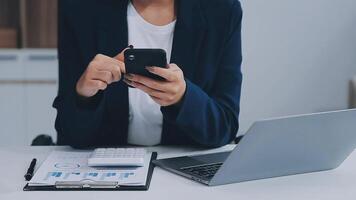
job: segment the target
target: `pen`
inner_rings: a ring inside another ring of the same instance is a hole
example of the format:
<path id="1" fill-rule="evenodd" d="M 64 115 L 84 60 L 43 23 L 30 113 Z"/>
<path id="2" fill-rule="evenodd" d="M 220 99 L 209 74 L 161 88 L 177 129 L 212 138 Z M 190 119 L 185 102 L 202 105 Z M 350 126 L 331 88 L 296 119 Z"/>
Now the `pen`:
<path id="1" fill-rule="evenodd" d="M 33 175 L 34 170 L 37 160 L 34 158 L 31 162 L 26 174 L 24 176 L 26 181 L 32 180 L 31 179 Z"/>

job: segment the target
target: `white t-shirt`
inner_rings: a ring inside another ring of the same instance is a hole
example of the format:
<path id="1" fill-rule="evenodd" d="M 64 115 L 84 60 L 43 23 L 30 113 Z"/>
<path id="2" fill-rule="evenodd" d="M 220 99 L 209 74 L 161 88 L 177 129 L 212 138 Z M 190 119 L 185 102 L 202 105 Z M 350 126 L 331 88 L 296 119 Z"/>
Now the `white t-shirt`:
<path id="1" fill-rule="evenodd" d="M 150 146 L 160 144 L 161 140 L 163 119 L 160 109 L 160 105 L 153 101 L 150 96 L 138 89 L 133 88 L 129 88 L 129 115 L 128 138 L 128 144 Z M 128 6 L 127 18 L 128 22 L 128 42 L 136 48 L 157 48 L 164 49 L 167 54 L 167 60 L 169 63 L 171 55 L 174 31 L 176 21 L 164 26 L 156 26 L 146 21 L 136 10 L 131 1 Z"/>

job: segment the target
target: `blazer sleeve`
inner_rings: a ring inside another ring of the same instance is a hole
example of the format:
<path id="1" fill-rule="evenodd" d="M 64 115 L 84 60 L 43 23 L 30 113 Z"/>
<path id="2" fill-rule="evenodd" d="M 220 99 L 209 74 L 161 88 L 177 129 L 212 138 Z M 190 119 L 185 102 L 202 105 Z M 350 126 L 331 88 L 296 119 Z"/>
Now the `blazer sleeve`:
<path id="1" fill-rule="evenodd" d="M 186 92 L 183 100 L 178 108 L 174 107 L 164 107 L 161 109 L 165 119 L 174 123 L 179 127 L 196 142 L 201 145 L 209 147 L 218 147 L 226 144 L 232 141 L 236 136 L 239 126 L 238 118 L 239 114 L 239 108 L 242 79 L 241 66 L 242 59 L 241 44 L 241 32 L 242 10 L 240 5 L 237 0 L 233 8 L 230 26 L 230 32 L 228 37 L 225 41 L 224 49 L 216 78 L 214 82 L 214 88 L 208 93 L 204 91 L 190 80 L 186 80 Z"/>
<path id="2" fill-rule="evenodd" d="M 90 146 L 94 144 L 95 134 L 100 127 L 104 111 L 104 93 L 99 93 L 94 97 L 87 99 L 85 99 L 78 96 L 75 89 L 77 80 L 78 80 L 85 69 L 87 64 L 82 61 L 78 45 L 78 41 L 75 36 L 73 27 L 71 27 L 70 20 L 65 11 L 70 10 L 69 5 L 64 5 L 69 1 L 59 1 L 59 36 L 58 47 L 59 69 L 59 83 L 58 94 L 52 106 L 57 109 L 57 116 L 55 125 L 58 137 L 57 142 L 60 145 L 70 145 L 79 148 Z"/>

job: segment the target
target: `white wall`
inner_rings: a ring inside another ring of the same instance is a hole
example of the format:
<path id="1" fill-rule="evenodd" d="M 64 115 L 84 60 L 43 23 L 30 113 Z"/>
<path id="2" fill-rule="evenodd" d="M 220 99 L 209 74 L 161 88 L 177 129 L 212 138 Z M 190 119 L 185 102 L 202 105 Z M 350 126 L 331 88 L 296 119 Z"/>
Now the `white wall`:
<path id="1" fill-rule="evenodd" d="M 52 103 L 57 93 L 57 86 L 58 68 L 56 50 L 52 49 L 33 49 L 11 50 L 1 49 L 0 52 L 0 138 L 0 146 L 5 145 L 29 145 L 34 138 L 40 134 L 49 134 L 56 140 L 56 133 L 54 127 L 56 112 L 52 107 Z"/>
<path id="2" fill-rule="evenodd" d="M 244 11 L 243 28 L 243 47 L 244 61 L 243 66 L 244 78 L 241 107 L 241 132 L 246 131 L 253 121 L 263 118 L 288 115 L 342 109 L 348 108 L 349 93 L 348 82 L 356 73 L 356 0 L 245 0 L 241 0 Z"/>

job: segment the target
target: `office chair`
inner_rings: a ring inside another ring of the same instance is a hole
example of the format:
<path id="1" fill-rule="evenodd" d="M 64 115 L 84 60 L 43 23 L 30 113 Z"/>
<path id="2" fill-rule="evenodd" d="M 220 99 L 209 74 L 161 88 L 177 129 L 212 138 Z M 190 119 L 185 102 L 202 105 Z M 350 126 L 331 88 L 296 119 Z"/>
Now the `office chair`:
<path id="1" fill-rule="evenodd" d="M 42 135 L 37 136 L 35 139 L 34 138 L 31 144 L 31 146 L 51 146 L 56 145 L 53 141 L 52 137 L 51 136 L 42 134 Z"/>

